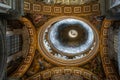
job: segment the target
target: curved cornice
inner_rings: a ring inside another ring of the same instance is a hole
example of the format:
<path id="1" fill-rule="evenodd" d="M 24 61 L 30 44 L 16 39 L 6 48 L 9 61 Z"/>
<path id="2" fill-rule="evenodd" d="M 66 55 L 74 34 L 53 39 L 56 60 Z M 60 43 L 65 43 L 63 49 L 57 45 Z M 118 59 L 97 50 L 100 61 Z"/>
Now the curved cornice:
<path id="1" fill-rule="evenodd" d="M 29 49 L 28 53 L 26 57 L 21 63 L 20 65 L 15 72 L 12 73 L 10 77 L 14 78 L 18 78 L 22 77 L 27 70 L 30 66 L 34 57 L 35 52 L 36 48 L 36 32 L 35 28 L 32 24 L 28 19 L 23 17 L 23 18 L 20 19 L 20 20 L 25 26 L 28 30 L 30 38 L 30 41 L 28 45 L 30 46 Z"/>
<path id="2" fill-rule="evenodd" d="M 37 73 L 31 77 L 30 77 L 26 80 L 45 80 L 52 77 L 53 75 L 60 74 L 70 73 L 71 74 L 82 76 L 87 79 L 90 80 L 98 80 L 98 76 L 93 73 L 90 71 L 82 68 L 74 67 L 57 67 L 50 69 L 43 71 L 42 71 L 38 73 Z"/>
<path id="3" fill-rule="evenodd" d="M 108 30 L 112 23 L 112 21 L 110 20 L 105 19 L 103 22 L 101 30 L 101 35 L 100 39 L 101 39 L 100 47 L 100 51 L 102 62 L 103 67 L 106 75 L 106 78 L 109 80 L 119 80 L 119 76 L 118 78 L 117 73 L 115 70 L 115 68 L 114 68 L 112 63 L 109 57 L 108 48 L 108 41 L 107 43 L 108 37 Z"/>
<path id="4" fill-rule="evenodd" d="M 37 2 L 33 2 L 25 1 L 24 4 L 24 9 L 25 13 L 34 13 L 38 14 L 51 15 L 57 16 L 66 15 L 82 16 L 84 16 L 94 14 L 100 14 L 100 4 L 97 2 L 87 4 L 81 5 L 52 5 L 44 4 Z"/>

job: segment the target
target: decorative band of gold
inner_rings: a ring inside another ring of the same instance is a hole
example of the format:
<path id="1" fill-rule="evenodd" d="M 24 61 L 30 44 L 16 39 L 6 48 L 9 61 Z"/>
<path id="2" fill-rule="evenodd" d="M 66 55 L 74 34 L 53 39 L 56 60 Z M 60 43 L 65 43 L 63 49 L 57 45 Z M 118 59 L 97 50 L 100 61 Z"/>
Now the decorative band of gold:
<path id="1" fill-rule="evenodd" d="M 13 74 L 9 77 L 17 78 L 22 77 L 27 70 L 30 66 L 34 57 L 35 52 L 36 48 L 36 33 L 35 28 L 30 21 L 26 18 L 22 17 L 20 20 L 28 30 L 29 34 L 30 42 L 30 44 L 27 44 L 30 46 L 29 49 L 28 53 L 26 54 L 28 54 L 26 58 L 22 61 L 20 65 L 14 73 L 13 71 Z"/>
<path id="2" fill-rule="evenodd" d="M 108 46 L 107 47 L 108 43 L 107 45 L 106 40 L 108 40 L 108 34 L 109 30 L 107 30 L 111 27 L 112 21 L 110 20 L 105 19 L 103 22 L 101 30 L 101 39 L 100 37 L 101 41 L 100 46 L 100 51 L 101 55 L 102 63 L 106 76 L 107 79 L 110 80 L 119 80 L 119 76 L 118 78 L 117 73 L 115 70 L 115 68 L 114 68 L 112 63 L 109 57 Z"/>
<path id="3" fill-rule="evenodd" d="M 59 74 L 57 75 L 62 74 L 69 73 L 75 75 L 83 76 L 85 78 L 89 80 L 98 80 L 98 76 L 93 73 L 90 71 L 82 68 L 76 67 L 57 67 L 50 69 L 37 73 L 33 76 L 28 78 L 27 80 L 45 80 L 52 77 L 54 75 L 56 75 Z"/>
<path id="4" fill-rule="evenodd" d="M 25 13 L 34 13 L 38 14 L 51 15 L 58 16 L 65 15 L 69 15 L 80 16 L 81 15 L 82 16 L 94 14 L 100 14 L 100 4 L 98 2 L 86 4 L 80 5 L 73 5 L 75 6 L 69 5 L 71 6 L 67 5 L 50 5 L 36 2 L 32 3 L 34 2 L 29 2 L 25 1 L 24 4 L 24 9 Z"/>

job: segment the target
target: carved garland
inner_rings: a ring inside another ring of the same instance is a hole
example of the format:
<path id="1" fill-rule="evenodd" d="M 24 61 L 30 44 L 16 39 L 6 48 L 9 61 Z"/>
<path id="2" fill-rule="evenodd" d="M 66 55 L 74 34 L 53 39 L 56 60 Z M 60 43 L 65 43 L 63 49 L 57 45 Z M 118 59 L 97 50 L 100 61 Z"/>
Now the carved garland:
<path id="1" fill-rule="evenodd" d="M 101 55 L 102 62 L 104 69 L 107 79 L 112 80 L 119 80 L 119 77 L 118 77 L 116 72 L 111 61 L 110 60 L 109 56 L 107 55 L 109 54 L 108 51 L 108 45 L 107 41 L 108 39 L 107 40 L 108 36 L 108 30 L 112 23 L 112 21 L 110 20 L 105 19 L 102 26 L 101 33 L 101 43 L 100 47 Z"/>
<path id="2" fill-rule="evenodd" d="M 30 21 L 26 18 L 21 18 L 20 20 L 25 26 L 25 28 L 26 26 L 29 32 L 30 40 L 30 41 L 28 45 L 30 46 L 29 49 L 27 57 L 22 61 L 20 65 L 17 69 L 17 70 L 10 76 L 14 78 L 18 78 L 22 77 L 27 70 L 31 64 L 34 57 L 36 46 L 36 32 L 34 27 Z"/>

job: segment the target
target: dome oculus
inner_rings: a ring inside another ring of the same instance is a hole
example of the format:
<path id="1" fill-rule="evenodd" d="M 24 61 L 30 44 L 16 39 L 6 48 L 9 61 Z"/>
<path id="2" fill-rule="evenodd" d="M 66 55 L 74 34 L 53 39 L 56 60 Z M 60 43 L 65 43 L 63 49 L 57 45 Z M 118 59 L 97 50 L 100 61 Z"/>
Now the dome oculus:
<path id="1" fill-rule="evenodd" d="M 78 17 L 70 16 L 60 16 L 62 17 L 57 17 L 52 19 L 47 22 L 41 27 L 40 27 L 38 35 L 38 49 L 41 53 L 41 55 L 45 57 L 45 59 L 53 63 L 53 64 L 65 66 L 77 66 L 85 63 L 91 59 L 95 56 L 98 50 L 99 46 L 99 35 L 95 27 L 90 24 L 89 22 L 84 19 Z"/>
<path id="2" fill-rule="evenodd" d="M 49 33 L 49 39 L 53 47 L 60 51 L 60 52 L 68 54 L 72 54 L 77 55 L 75 54 L 81 53 L 85 51 L 90 48 L 93 43 L 94 39 L 94 35 L 93 31 L 90 26 L 86 23 L 80 20 L 74 19 L 65 19 L 60 21 L 59 21 L 55 23 L 52 25 L 51 25 Z"/>

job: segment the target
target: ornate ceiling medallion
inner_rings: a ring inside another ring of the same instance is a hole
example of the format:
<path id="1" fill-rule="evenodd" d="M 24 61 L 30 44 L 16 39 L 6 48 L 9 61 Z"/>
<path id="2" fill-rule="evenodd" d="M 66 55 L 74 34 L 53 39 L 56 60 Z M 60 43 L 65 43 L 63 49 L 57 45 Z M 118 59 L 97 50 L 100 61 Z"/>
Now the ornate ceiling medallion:
<path id="1" fill-rule="evenodd" d="M 69 16 L 62 16 L 64 17 L 59 17 L 52 19 L 49 21 L 44 25 L 40 28 L 38 36 L 38 44 L 39 50 L 46 59 L 51 62 L 58 65 L 67 66 L 67 65 L 71 66 L 75 66 L 80 65 L 87 62 L 88 61 L 94 57 L 98 50 L 99 46 L 99 36 L 97 31 L 95 27 L 94 27 L 87 21 L 81 18 Z"/>

